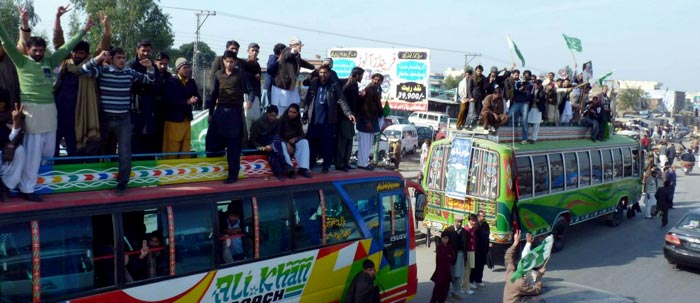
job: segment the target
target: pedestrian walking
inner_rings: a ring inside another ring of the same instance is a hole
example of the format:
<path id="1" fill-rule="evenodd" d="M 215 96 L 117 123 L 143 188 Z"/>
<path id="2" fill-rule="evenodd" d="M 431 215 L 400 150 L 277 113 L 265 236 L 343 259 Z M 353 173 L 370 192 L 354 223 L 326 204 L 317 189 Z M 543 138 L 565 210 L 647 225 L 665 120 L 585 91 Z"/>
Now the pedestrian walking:
<path id="1" fill-rule="evenodd" d="M 456 254 L 453 247 L 450 242 L 450 235 L 444 231 L 441 237 L 441 243 L 436 248 L 436 267 L 431 279 L 434 283 L 433 292 L 429 303 L 442 303 L 446 301 L 449 293 L 450 284 L 452 277 L 451 267 L 456 262 Z"/>

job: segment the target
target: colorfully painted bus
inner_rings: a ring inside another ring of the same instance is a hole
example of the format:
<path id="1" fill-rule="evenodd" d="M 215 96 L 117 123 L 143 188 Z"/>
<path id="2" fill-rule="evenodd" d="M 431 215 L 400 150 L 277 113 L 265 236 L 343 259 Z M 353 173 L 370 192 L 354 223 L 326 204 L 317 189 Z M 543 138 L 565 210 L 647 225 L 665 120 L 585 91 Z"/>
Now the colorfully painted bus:
<path id="1" fill-rule="evenodd" d="M 131 187 L 125 196 L 114 195 L 116 162 L 42 166 L 37 191 L 44 194 L 44 203 L 26 202 L 17 198 L 0 205 L 0 303 L 52 302 L 98 302 L 102 303 L 147 302 L 209 302 L 216 303 L 271 302 L 342 302 L 348 287 L 366 259 L 373 260 L 377 267 L 376 282 L 384 302 L 405 302 L 416 296 L 417 274 L 412 210 L 407 198 L 407 188 L 400 174 L 390 171 L 356 171 L 314 175 L 312 179 L 301 178 L 279 181 L 272 177 L 265 157 L 260 155 L 242 156 L 241 179 L 234 184 L 222 184 L 226 174 L 226 158 L 199 158 L 172 160 L 134 161 Z"/>
<path id="2" fill-rule="evenodd" d="M 452 223 L 455 214 L 469 215 L 483 210 L 491 228 L 490 241 L 501 249 L 512 240 L 512 231 L 517 228 L 536 235 L 552 232 L 555 236 L 554 250 L 563 249 L 565 232 L 568 226 L 600 217 L 606 218 L 614 227 L 619 224 L 626 209 L 641 196 L 641 185 L 639 144 L 636 140 L 622 136 L 612 136 L 607 141 L 593 143 L 587 136 L 588 129 L 581 127 L 540 127 L 540 141 L 534 144 L 513 143 L 513 136 L 518 139 L 520 134 L 509 127 L 501 127 L 496 135 L 479 134 L 472 132 L 452 132 L 450 138 L 433 143 L 424 173 L 423 186 L 426 192 L 425 225 L 429 232 L 441 231 Z"/>

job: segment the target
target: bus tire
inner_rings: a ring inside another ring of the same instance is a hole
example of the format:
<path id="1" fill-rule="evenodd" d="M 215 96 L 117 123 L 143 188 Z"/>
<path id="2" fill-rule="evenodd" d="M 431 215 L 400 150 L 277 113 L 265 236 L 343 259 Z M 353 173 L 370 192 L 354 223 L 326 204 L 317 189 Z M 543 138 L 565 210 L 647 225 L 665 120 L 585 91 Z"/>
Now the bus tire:
<path id="1" fill-rule="evenodd" d="M 556 252 L 560 251 L 564 248 L 565 240 L 565 235 L 568 224 L 567 220 L 564 217 L 560 216 L 556 221 L 552 229 L 552 234 L 554 238 L 554 243 L 552 248 L 552 252 Z"/>
<path id="2" fill-rule="evenodd" d="M 609 215 L 609 219 L 608 222 L 609 226 L 614 227 L 615 227 L 619 226 L 621 222 L 624 215 L 624 211 L 625 209 L 624 204 L 624 200 L 620 200 L 622 201 L 619 201 L 615 211 Z"/>

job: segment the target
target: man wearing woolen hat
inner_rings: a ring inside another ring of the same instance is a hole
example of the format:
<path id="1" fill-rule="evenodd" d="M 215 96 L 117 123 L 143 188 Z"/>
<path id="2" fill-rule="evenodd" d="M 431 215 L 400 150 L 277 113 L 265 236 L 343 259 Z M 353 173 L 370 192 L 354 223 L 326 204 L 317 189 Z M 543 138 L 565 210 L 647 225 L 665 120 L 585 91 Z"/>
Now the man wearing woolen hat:
<path id="1" fill-rule="evenodd" d="M 175 63 L 176 69 L 176 76 L 172 77 L 165 82 L 164 111 L 164 120 L 163 153 L 181 153 L 190 152 L 190 148 L 191 128 L 190 123 L 193 118 L 192 110 L 192 106 L 198 102 L 200 97 L 195 80 L 191 76 L 191 63 L 184 58 L 178 58 Z M 190 157 L 187 155 L 172 155 L 164 157 L 167 159 L 184 158 Z"/>

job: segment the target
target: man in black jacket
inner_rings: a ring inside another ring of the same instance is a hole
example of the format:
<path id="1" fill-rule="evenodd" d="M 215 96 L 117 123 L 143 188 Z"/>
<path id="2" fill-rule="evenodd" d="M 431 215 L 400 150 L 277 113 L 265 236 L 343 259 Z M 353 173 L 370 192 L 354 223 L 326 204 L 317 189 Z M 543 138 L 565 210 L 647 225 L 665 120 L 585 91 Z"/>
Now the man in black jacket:
<path id="1" fill-rule="evenodd" d="M 190 63 L 184 58 L 177 58 L 176 63 L 177 76 L 167 80 L 165 84 L 165 95 L 163 99 L 164 106 L 163 115 L 164 120 L 163 149 L 163 153 L 186 153 L 190 152 L 191 129 L 191 120 L 193 119 L 192 106 L 198 103 L 200 98 L 195 80 L 191 78 L 191 72 Z M 190 156 L 181 154 L 176 156 L 166 156 L 166 158 L 187 158 Z"/>
<path id="2" fill-rule="evenodd" d="M 321 67 L 319 71 L 319 78 L 312 82 L 302 106 L 308 115 L 302 119 L 309 124 L 307 135 L 310 147 L 310 155 L 311 167 L 314 164 L 317 156 L 321 155 L 323 159 L 323 166 L 322 173 L 328 173 L 333 158 L 336 139 L 336 126 L 338 122 L 339 109 L 351 122 L 355 123 L 355 118 L 350 108 L 347 103 L 338 82 L 330 81 L 330 73 L 328 67 Z"/>
<path id="3" fill-rule="evenodd" d="M 160 75 L 158 69 L 155 69 L 155 82 L 150 84 L 134 83 L 131 90 L 132 100 L 131 110 L 132 132 L 132 153 L 157 153 L 161 152 L 162 146 L 162 133 L 158 133 L 157 121 L 163 118 L 156 118 L 157 111 L 156 96 L 160 92 L 156 84 L 160 82 Z M 147 74 L 147 67 L 143 66 L 140 61 L 148 59 L 154 67 L 155 63 L 150 58 L 152 49 L 151 42 L 147 41 L 140 41 L 137 46 L 137 53 L 136 57 L 126 63 L 126 66 L 131 68 L 140 73 Z"/>
<path id="4" fill-rule="evenodd" d="M 448 235 L 450 244 L 452 245 L 456 253 L 456 261 L 453 265 L 452 270 L 452 286 L 451 290 L 453 296 L 458 296 L 461 291 L 461 283 L 465 268 L 464 269 L 466 258 L 466 249 L 468 238 L 467 231 L 462 226 L 464 219 L 464 215 L 458 214 L 454 215 L 453 224 L 443 231 L 443 235 Z"/>
<path id="5" fill-rule="evenodd" d="M 336 149 L 335 169 L 347 172 L 350 167 L 351 169 L 349 162 L 352 151 L 353 141 L 355 134 L 355 125 L 343 114 L 339 113 L 338 118 L 337 151 Z M 342 87 L 343 94 L 348 105 L 353 113 L 357 113 L 357 106 L 360 99 L 358 83 L 363 79 L 364 69 L 356 67 L 351 70 L 350 76 Z"/>
<path id="6" fill-rule="evenodd" d="M 658 210 L 661 212 L 662 220 L 661 226 L 662 228 L 666 226 L 668 222 L 668 211 L 670 206 L 672 202 L 671 202 L 673 191 L 669 180 L 665 180 L 662 188 L 658 188 L 655 194 L 657 205 Z"/>
<path id="7" fill-rule="evenodd" d="M 301 67 L 313 70 L 314 66 L 301 58 L 301 52 L 303 44 L 298 38 L 292 38 L 288 47 L 283 50 L 278 60 L 278 69 L 277 74 L 274 80 L 274 86 L 272 87 L 271 104 L 278 106 L 280 112 L 285 112 L 289 104 L 295 103 L 300 104 L 300 95 L 297 86 L 297 80 Z"/>
<path id="8" fill-rule="evenodd" d="M 273 54 L 269 54 L 267 65 L 265 81 L 264 86 L 262 90 L 262 100 L 261 98 L 263 108 L 264 108 L 270 105 L 272 88 L 274 80 L 277 74 L 278 66 L 278 59 L 280 55 L 286 46 L 281 43 L 279 43 L 274 46 L 273 50 Z"/>

